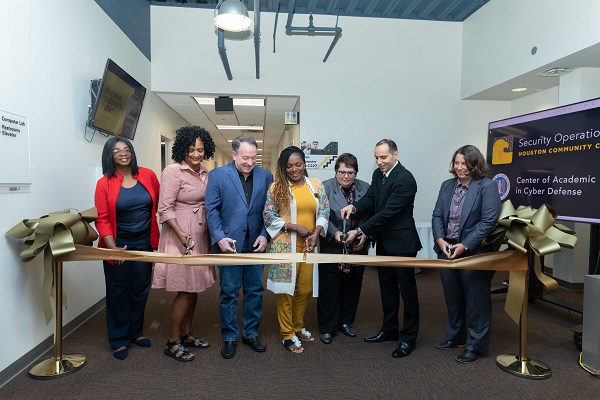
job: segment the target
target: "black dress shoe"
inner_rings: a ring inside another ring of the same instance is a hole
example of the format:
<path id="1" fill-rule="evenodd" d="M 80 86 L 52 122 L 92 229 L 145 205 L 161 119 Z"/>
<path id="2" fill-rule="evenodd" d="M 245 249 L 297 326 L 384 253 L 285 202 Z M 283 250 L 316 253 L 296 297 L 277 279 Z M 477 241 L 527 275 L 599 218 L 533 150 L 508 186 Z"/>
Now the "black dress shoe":
<path id="1" fill-rule="evenodd" d="M 236 341 L 224 341 L 223 347 L 222 347 L 221 351 L 221 355 L 226 359 L 230 359 L 234 357 L 235 353 Z"/>
<path id="2" fill-rule="evenodd" d="M 321 341 L 325 344 L 331 344 L 333 339 L 333 335 L 329 333 L 322 333 L 320 337 Z"/>
<path id="3" fill-rule="evenodd" d="M 345 335 L 351 337 L 355 337 L 356 335 L 355 331 L 353 329 L 350 325 L 346 324 L 343 324 L 339 326 L 339 330 Z"/>
<path id="4" fill-rule="evenodd" d="M 265 352 L 266 350 L 266 344 L 263 343 L 258 336 L 256 336 L 251 338 L 247 338 L 243 337 L 242 342 L 245 344 L 249 345 L 252 350 L 256 352 Z"/>
<path id="5" fill-rule="evenodd" d="M 411 353 L 415 348 L 416 347 L 415 342 L 400 342 L 398 347 L 391 355 L 395 358 L 400 358 L 405 357 L 411 354 Z"/>
<path id="6" fill-rule="evenodd" d="M 364 341 L 368 343 L 378 343 L 386 341 L 395 341 L 399 340 L 399 336 L 398 332 L 392 333 L 388 333 L 381 331 L 380 332 L 373 336 L 369 336 L 364 338 Z"/>
<path id="7" fill-rule="evenodd" d="M 455 348 L 462 347 L 466 344 L 462 343 L 457 343 L 452 341 L 446 340 L 445 341 L 435 344 L 435 348 L 442 350 L 451 349 Z"/>
<path id="8" fill-rule="evenodd" d="M 465 349 L 463 352 L 456 357 L 456 361 L 463 363 L 472 362 L 479 358 L 482 354 L 469 350 Z"/>

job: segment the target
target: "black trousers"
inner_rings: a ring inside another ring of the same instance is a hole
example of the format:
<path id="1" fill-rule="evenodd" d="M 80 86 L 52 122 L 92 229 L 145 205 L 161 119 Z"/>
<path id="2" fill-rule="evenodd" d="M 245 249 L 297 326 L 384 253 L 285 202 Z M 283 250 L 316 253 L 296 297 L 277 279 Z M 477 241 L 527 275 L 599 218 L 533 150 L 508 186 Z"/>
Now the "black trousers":
<path id="1" fill-rule="evenodd" d="M 334 333 L 340 324 L 352 324 L 355 319 L 361 290 L 364 271 L 364 266 L 353 266 L 351 273 L 345 273 L 339 270 L 338 264 L 319 264 L 319 289 L 317 305 L 319 329 L 321 333 Z"/>
<path id="2" fill-rule="evenodd" d="M 440 274 L 444 292 L 445 300 L 448 312 L 446 328 L 446 340 L 458 343 L 466 343 L 466 349 L 480 353 L 486 353 L 489 347 L 492 312 L 491 283 L 495 271 L 441 269 Z M 438 255 L 438 259 L 448 259 L 441 251 Z"/>
<path id="3" fill-rule="evenodd" d="M 151 284 L 152 270 L 152 262 L 126 261 L 119 265 L 103 261 L 106 287 L 106 310 L 107 330 L 109 342 L 113 349 L 117 349 L 123 346 L 127 346 L 134 340 L 143 334 L 144 312 Z"/>
<path id="4" fill-rule="evenodd" d="M 383 310 L 383 322 L 381 331 L 392 334 L 398 331 L 399 327 L 399 320 L 398 316 L 400 304 L 400 295 L 404 304 L 403 321 L 403 325 L 400 334 L 401 341 L 412 342 L 416 340 L 418 333 L 420 321 L 419 308 L 419 303 L 414 268 L 396 267 L 385 267 L 379 266 L 378 273 L 382 306 Z M 377 243 L 377 255 L 387 256 L 410 257 L 415 257 L 417 252 L 401 254 L 392 254 L 387 251 L 381 243 Z"/>

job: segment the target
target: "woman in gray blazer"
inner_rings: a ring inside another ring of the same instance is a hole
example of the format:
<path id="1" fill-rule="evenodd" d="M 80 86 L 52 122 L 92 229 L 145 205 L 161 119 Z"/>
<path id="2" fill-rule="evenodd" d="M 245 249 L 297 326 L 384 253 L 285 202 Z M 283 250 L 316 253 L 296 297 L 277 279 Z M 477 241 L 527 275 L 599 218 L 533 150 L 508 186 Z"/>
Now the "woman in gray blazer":
<path id="1" fill-rule="evenodd" d="M 487 164 L 482 154 L 475 146 L 465 145 L 455 151 L 449 170 L 455 177 L 442 183 L 432 217 L 432 227 L 435 244 L 434 248 L 440 259 L 455 259 L 493 250 L 488 246 L 482 247 L 480 242 L 491 233 L 497 222 L 500 213 L 501 205 L 497 184 L 487 177 Z M 494 271 L 441 269 L 440 273 L 448 312 L 445 340 L 435 345 L 438 349 L 443 350 L 466 346 L 465 350 L 455 358 L 462 363 L 474 361 L 488 351 L 492 310 L 490 290 Z"/>
<path id="2" fill-rule="evenodd" d="M 334 333 L 339 330 L 346 335 L 352 337 L 357 336 L 351 326 L 355 318 L 361 289 L 364 270 L 364 266 L 335 263 L 337 264 L 319 264 L 319 272 L 318 319 L 322 342 L 328 344 L 332 343 Z M 355 156 L 349 153 L 343 153 L 338 158 L 335 165 L 335 177 L 323 182 L 330 204 L 330 213 L 326 239 L 321 241 L 321 253 L 343 254 L 344 250 L 348 254 L 366 254 L 368 249 L 365 242 L 367 237 L 363 235 L 352 244 L 344 249 L 343 236 L 343 221 L 340 215 L 340 210 L 347 205 L 352 204 L 365 195 L 370 184 L 355 178 L 358 171 L 358 162 Z M 346 232 L 356 228 L 362 222 L 371 217 L 362 213 L 358 219 L 353 215 L 346 223 Z"/>

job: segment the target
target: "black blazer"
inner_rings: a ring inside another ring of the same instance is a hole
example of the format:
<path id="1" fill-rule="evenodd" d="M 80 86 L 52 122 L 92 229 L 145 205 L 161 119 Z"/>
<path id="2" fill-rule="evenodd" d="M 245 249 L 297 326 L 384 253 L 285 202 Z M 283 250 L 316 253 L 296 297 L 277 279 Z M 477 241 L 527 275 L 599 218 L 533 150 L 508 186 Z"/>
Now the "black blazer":
<path id="1" fill-rule="evenodd" d="M 417 252 L 422 248 L 417 232 L 413 216 L 414 202 L 417 190 L 417 185 L 412 173 L 398 162 L 392 170 L 386 180 L 385 185 L 382 184 L 383 173 L 378 169 L 374 171 L 371 184 L 365 196 L 355 203 L 356 211 L 361 214 L 372 211 L 373 215 L 363 224 L 358 224 L 362 231 L 371 238 L 384 246 L 388 253 L 395 254 L 403 254 Z"/>
<path id="2" fill-rule="evenodd" d="M 342 254 L 342 245 L 335 242 L 334 237 L 335 233 L 342 230 L 343 223 L 341 217 L 340 210 L 344 207 L 348 205 L 346 199 L 342 193 L 336 178 L 332 178 L 323 182 L 324 187 L 330 204 L 330 213 L 326 239 L 321 240 L 320 245 L 320 252 L 325 253 L 333 253 Z M 361 180 L 355 179 L 355 203 L 365 195 L 369 187 L 368 183 Z M 367 221 L 372 213 L 366 213 L 358 215 L 358 226 Z M 369 246 L 365 245 L 360 253 L 366 255 Z M 347 232 L 351 229 L 349 221 L 347 219 Z"/>
<path id="3" fill-rule="evenodd" d="M 464 202 L 460 220 L 458 241 L 468 248 L 470 253 L 477 254 L 492 250 L 490 248 L 484 248 L 480 246 L 482 240 L 490 234 L 497 223 L 501 208 L 501 203 L 496 182 L 488 178 L 471 180 Z M 450 205 L 454 191 L 458 183 L 458 178 L 453 178 L 443 182 L 441 186 L 432 217 L 432 231 L 434 239 L 444 238 L 448 224 Z M 434 250 L 439 254 L 440 248 L 435 243 Z"/>

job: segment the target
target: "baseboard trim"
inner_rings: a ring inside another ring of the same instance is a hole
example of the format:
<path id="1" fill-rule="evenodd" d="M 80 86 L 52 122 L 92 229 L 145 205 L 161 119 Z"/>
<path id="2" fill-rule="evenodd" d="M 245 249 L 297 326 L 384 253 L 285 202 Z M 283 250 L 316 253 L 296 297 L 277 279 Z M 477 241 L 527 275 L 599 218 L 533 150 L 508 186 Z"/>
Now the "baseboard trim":
<path id="1" fill-rule="evenodd" d="M 54 346 L 54 337 L 51 335 L 31 350 L 0 372 L 0 388 L 2 387 L 16 376 L 29 367 L 49 350 Z M 66 337 L 81 325 L 105 307 L 105 297 L 67 324 L 63 326 L 63 337 Z"/>
<path id="2" fill-rule="evenodd" d="M 574 283 L 555 278 L 554 278 L 557 282 L 560 287 L 571 291 L 583 291 L 584 289 L 584 284 L 582 283 Z"/>

